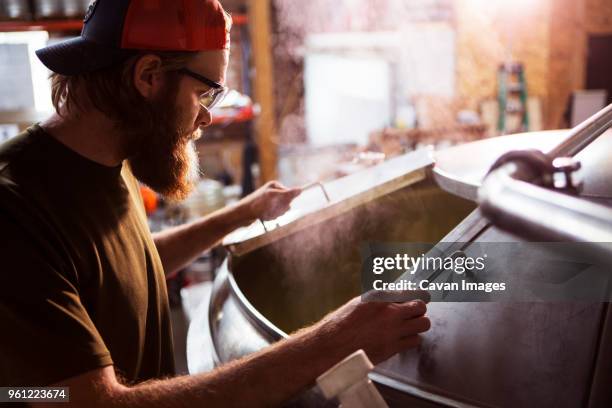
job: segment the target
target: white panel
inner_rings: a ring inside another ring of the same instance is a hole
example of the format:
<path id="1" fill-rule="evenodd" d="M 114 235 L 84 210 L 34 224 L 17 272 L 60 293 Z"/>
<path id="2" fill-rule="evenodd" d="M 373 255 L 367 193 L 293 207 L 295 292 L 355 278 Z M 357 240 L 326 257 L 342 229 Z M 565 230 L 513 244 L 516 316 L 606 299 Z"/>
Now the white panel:
<path id="1" fill-rule="evenodd" d="M 38 59 L 35 54 L 36 50 L 46 46 L 48 38 L 48 33 L 44 31 L 33 31 L 30 32 L 0 33 L 0 73 L 5 80 L 0 84 L 0 110 L 8 111 L 33 110 L 48 112 L 52 112 L 51 93 L 48 77 L 49 72 L 46 68 Z"/>
<path id="2" fill-rule="evenodd" d="M 391 88 L 391 70 L 388 62 L 379 58 L 368 56 L 334 55 L 313 53 L 306 56 L 305 63 L 305 94 L 306 126 L 309 142 L 315 146 L 349 143 L 365 144 L 371 131 L 377 130 L 389 125 L 392 119 Z"/>
<path id="3" fill-rule="evenodd" d="M 28 53 L 28 44 L 0 44 L 0 77 L 7 79 L 0 81 L 0 110 L 11 111 L 30 109 L 34 106 L 34 95 Z"/>

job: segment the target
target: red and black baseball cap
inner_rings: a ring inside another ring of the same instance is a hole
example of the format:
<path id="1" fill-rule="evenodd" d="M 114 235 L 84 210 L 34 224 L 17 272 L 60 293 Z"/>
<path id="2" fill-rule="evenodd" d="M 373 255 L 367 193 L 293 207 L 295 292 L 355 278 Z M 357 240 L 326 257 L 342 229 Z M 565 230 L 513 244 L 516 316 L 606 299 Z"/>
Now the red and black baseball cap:
<path id="1" fill-rule="evenodd" d="M 52 71 L 64 75 L 74 75 L 106 68 L 122 61 L 139 50 L 156 51 L 197 51 L 230 49 L 229 33 L 232 23 L 231 18 L 217 0 L 94 0 L 90 5 L 84 19 L 84 26 L 79 37 L 37 50 L 36 54 L 43 64 Z"/>

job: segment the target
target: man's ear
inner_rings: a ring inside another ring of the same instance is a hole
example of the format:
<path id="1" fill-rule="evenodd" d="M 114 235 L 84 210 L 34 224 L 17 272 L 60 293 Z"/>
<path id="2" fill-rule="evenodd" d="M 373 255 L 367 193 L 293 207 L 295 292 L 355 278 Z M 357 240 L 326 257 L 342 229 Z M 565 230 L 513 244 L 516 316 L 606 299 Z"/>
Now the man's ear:
<path id="1" fill-rule="evenodd" d="M 133 76 L 134 85 L 141 95 L 147 99 L 152 98 L 161 89 L 163 81 L 163 73 L 161 69 L 161 60 L 159 56 L 151 54 L 146 54 L 138 59 L 134 67 Z"/>

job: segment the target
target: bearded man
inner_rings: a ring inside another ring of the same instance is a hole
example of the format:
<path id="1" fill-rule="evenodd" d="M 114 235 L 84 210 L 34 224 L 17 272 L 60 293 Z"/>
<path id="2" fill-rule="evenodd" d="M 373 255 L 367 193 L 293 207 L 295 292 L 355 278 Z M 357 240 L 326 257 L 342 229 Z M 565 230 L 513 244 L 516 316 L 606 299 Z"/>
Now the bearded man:
<path id="1" fill-rule="evenodd" d="M 174 377 L 171 333 L 164 271 L 168 273 L 183 267 L 230 231 L 259 217 L 270 218 L 283 214 L 299 191 L 271 182 L 236 204 L 192 223 L 152 235 L 148 229 L 137 180 L 172 199 L 183 199 L 191 190 L 198 173 L 193 141 L 199 137 L 200 129 L 211 123 L 210 109 L 224 96 L 231 18 L 216 0 L 99 0 L 90 5 L 81 37 L 37 51 L 40 59 L 52 72 L 52 96 L 57 113 L 0 147 L 0 258 L 3 264 L 0 273 L 0 386 L 37 386 L 56 385 L 69 386 L 71 405 L 89 407 L 267 406 L 281 403 L 312 384 L 317 376 L 356 349 L 364 349 L 375 363 L 419 343 L 418 333 L 429 329 L 424 302 L 391 303 L 351 301 L 319 322 L 258 353 L 205 374 Z"/>

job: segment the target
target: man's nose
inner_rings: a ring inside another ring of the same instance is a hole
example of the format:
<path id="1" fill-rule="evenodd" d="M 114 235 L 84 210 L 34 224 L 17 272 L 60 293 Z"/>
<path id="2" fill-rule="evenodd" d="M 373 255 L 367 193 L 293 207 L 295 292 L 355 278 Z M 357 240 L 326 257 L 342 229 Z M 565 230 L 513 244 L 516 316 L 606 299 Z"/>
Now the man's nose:
<path id="1" fill-rule="evenodd" d="M 209 126 L 212 122 L 212 116 L 210 112 L 207 108 L 201 106 L 200 111 L 197 119 L 197 123 L 198 127 L 205 127 Z"/>

